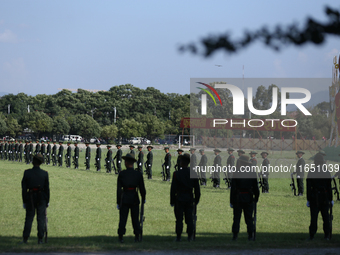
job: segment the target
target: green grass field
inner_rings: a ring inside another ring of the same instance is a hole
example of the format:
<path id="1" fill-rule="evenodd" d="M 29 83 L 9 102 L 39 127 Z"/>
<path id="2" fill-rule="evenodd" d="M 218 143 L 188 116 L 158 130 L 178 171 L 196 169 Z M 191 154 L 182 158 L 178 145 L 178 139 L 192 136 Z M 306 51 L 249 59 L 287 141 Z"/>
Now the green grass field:
<path id="1" fill-rule="evenodd" d="M 93 156 L 90 171 L 85 171 L 83 149 L 79 162 L 81 168 L 77 170 L 43 165 L 41 167 L 49 172 L 51 194 L 50 205 L 48 209 L 49 229 L 49 243 L 37 246 L 37 236 L 36 219 L 33 225 L 30 239 L 27 245 L 20 244 L 24 224 L 25 212 L 22 206 L 21 191 L 21 180 L 25 169 L 31 166 L 16 162 L 0 161 L 0 178 L 1 182 L 0 191 L 0 252 L 82 251 L 87 252 L 113 250 L 117 249 L 126 250 L 187 250 L 236 249 L 322 247 L 340 247 L 340 231 L 340 202 L 336 202 L 333 211 L 334 216 L 333 227 L 333 239 L 329 241 L 323 241 L 322 220 L 320 215 L 318 223 L 318 232 L 314 241 L 307 241 L 310 217 L 309 210 L 306 206 L 306 196 L 300 197 L 294 197 L 289 185 L 290 183 L 289 174 L 284 178 L 269 178 L 270 194 L 260 194 L 257 218 L 257 240 L 253 242 L 247 242 L 246 226 L 242 217 L 239 238 L 236 242 L 231 241 L 231 229 L 233 217 L 232 210 L 229 206 L 229 191 L 221 181 L 221 189 L 214 189 L 210 181 L 207 187 L 201 189 L 201 200 L 198 206 L 197 236 L 195 242 L 187 242 L 175 243 L 175 219 L 169 196 L 170 183 L 161 181 L 161 161 L 164 157 L 164 150 L 154 150 L 153 180 L 144 179 L 147 192 L 145 210 L 144 235 L 142 243 L 135 243 L 130 219 L 127 224 L 127 233 L 123 244 L 118 243 L 117 233 L 119 212 L 116 208 L 116 187 L 117 175 L 105 173 L 103 159 L 101 172 L 95 172 Z M 296 164 L 295 152 L 270 152 L 269 159 L 272 164 Z M 210 165 L 213 161 L 213 152 L 207 152 Z M 172 149 L 173 163 L 177 159 L 176 152 Z M 227 160 L 227 153 L 222 153 L 223 163 Z M 311 163 L 309 152 L 305 157 L 307 163 Z"/>

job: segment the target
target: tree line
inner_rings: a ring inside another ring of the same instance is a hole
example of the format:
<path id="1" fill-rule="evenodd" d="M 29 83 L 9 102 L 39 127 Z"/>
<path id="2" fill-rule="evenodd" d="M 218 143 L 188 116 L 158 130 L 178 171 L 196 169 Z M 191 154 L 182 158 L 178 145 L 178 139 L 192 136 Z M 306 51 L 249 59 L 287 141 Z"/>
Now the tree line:
<path id="1" fill-rule="evenodd" d="M 194 95 L 171 93 L 166 94 L 152 87 L 141 89 L 129 84 L 110 87 L 109 91 L 90 92 L 86 90 L 79 89 L 75 93 L 65 89 L 53 95 L 40 94 L 35 96 L 29 96 L 23 93 L 5 95 L 0 100 L 0 136 L 18 137 L 26 132 L 33 132 L 37 138 L 44 136 L 52 137 L 54 135 L 58 138 L 66 134 L 72 134 L 79 135 L 87 139 L 92 137 L 115 138 L 146 137 L 153 141 L 156 137 L 163 138 L 164 134 L 182 134 L 180 123 L 182 117 L 199 117 L 201 104 L 199 96 Z M 329 103 L 324 102 L 309 109 L 313 116 L 304 116 L 299 110 L 294 117 L 298 122 L 298 127 L 302 136 L 309 139 L 319 139 L 329 136 L 331 125 Z M 223 113 L 224 118 L 232 118 L 232 106 L 233 100 L 232 95 L 228 90 L 222 89 L 217 90 L 223 102 L 223 106 L 214 104 L 212 100 L 208 100 L 208 110 L 207 117 L 219 116 Z M 273 84 L 267 88 L 263 86 L 258 87 L 253 98 L 253 104 L 256 109 L 262 110 L 271 108 L 272 88 L 277 86 Z M 270 136 L 279 139 L 281 135 L 291 139 L 292 133 L 267 132 L 261 131 L 255 133 L 246 131 L 246 137 L 265 137 Z M 204 130 L 204 135 L 215 136 L 231 136 L 240 134 L 240 130 Z M 278 108 L 273 114 L 266 116 L 250 116 L 254 118 L 265 118 L 280 119 L 281 97 L 278 87 Z M 250 118 L 245 98 L 245 114 L 242 118 Z M 185 134 L 189 134 L 190 130 L 185 130 Z M 210 84 L 214 86 L 215 82 Z"/>

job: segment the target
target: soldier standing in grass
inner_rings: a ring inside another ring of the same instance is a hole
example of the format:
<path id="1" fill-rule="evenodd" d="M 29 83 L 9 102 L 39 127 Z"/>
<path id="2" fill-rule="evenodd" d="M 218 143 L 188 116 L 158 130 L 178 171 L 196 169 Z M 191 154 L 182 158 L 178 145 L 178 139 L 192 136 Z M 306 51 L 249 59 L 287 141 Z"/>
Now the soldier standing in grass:
<path id="1" fill-rule="evenodd" d="M 85 143 L 86 149 L 85 156 L 85 160 L 86 170 L 90 170 L 90 166 L 91 152 L 91 148 L 89 147 L 89 143 L 87 140 Z"/>
<path id="2" fill-rule="evenodd" d="M 176 234 L 177 236 L 175 240 L 177 242 L 181 242 L 181 235 L 183 231 L 183 215 L 184 215 L 187 226 L 188 242 L 192 241 L 194 228 L 193 227 L 193 207 L 199 203 L 200 197 L 200 188 L 199 184 L 198 177 L 195 172 L 191 170 L 188 166 L 191 161 L 190 154 L 186 153 L 180 156 L 180 170 L 173 173 L 173 175 L 170 192 L 170 204 L 174 209 L 176 220 Z"/>
<path id="3" fill-rule="evenodd" d="M 25 224 L 23 232 L 23 243 L 27 243 L 27 241 L 30 235 L 33 220 L 35 215 L 35 211 L 37 212 L 38 232 L 38 244 L 42 244 L 44 235 L 45 215 L 46 209 L 49 204 L 50 194 L 48 173 L 40 168 L 40 166 L 44 161 L 42 154 L 36 154 L 33 159 L 33 168 L 31 169 L 25 170 L 23 178 L 21 184 L 22 188 L 22 192 L 23 208 L 26 209 L 26 213 Z"/>
<path id="4" fill-rule="evenodd" d="M 324 240 L 330 240 L 331 236 L 330 216 L 329 212 L 330 208 L 334 205 L 332 189 L 331 184 L 331 176 L 325 164 L 323 155 L 319 153 L 314 157 L 315 171 L 309 171 L 307 178 L 307 207 L 310 207 L 311 222 L 310 223 L 309 230 L 310 240 L 314 240 L 314 236 L 317 231 L 317 221 L 319 212 L 321 212 L 323 222 Z"/>
<path id="5" fill-rule="evenodd" d="M 107 145 L 107 153 L 105 161 L 106 159 L 106 173 L 111 173 L 112 169 L 111 165 L 112 159 L 112 154 L 111 145 Z"/>
<path id="6" fill-rule="evenodd" d="M 35 154 L 36 155 L 40 153 L 41 145 L 40 147 L 39 140 L 36 140 Z"/>
<path id="7" fill-rule="evenodd" d="M 148 176 L 148 179 L 152 179 L 152 172 L 153 156 L 153 151 L 152 153 L 153 146 L 149 145 L 148 144 L 147 149 L 148 151 L 146 165 L 146 172 Z"/>
<path id="8" fill-rule="evenodd" d="M 128 154 L 122 157 L 124 159 L 125 163 L 126 170 L 120 172 L 118 176 L 117 183 L 117 209 L 121 211 L 119 211 L 119 229 L 118 227 L 119 242 L 123 244 L 123 236 L 126 231 L 126 224 L 129 211 L 131 211 L 131 215 L 135 238 L 135 242 L 142 241 L 139 237 L 141 233 L 139 218 L 139 207 L 140 201 L 138 195 L 138 189 L 141 196 L 142 203 L 145 203 L 146 193 L 144 184 L 143 175 L 139 171 L 135 171 L 133 166 L 136 160 L 132 154 Z"/>
<path id="9" fill-rule="evenodd" d="M 18 158 L 19 162 L 22 162 L 22 158 L 23 148 L 23 144 L 21 139 L 19 140 L 18 153 Z"/>
<path id="10" fill-rule="evenodd" d="M 46 150 L 46 145 L 44 144 L 44 140 L 41 140 L 41 147 L 40 152 L 44 158 L 44 162 L 45 162 Z"/>
<path id="11" fill-rule="evenodd" d="M 51 147 L 50 140 L 47 140 L 46 155 L 46 159 L 45 157 L 46 161 L 46 164 L 49 165 L 51 160 Z"/>
<path id="12" fill-rule="evenodd" d="M 201 155 L 201 158 L 199 163 L 199 167 L 200 171 L 199 174 L 201 185 L 206 186 L 206 172 L 207 160 L 207 156 L 205 154 L 204 149 L 200 149 L 199 151 Z"/>
<path id="13" fill-rule="evenodd" d="M 242 211 L 243 209 L 245 221 L 247 226 L 248 240 L 255 240 L 253 234 L 254 233 L 253 216 L 254 203 L 257 203 L 259 196 L 259 190 L 257 180 L 257 176 L 255 172 L 249 171 L 241 171 L 252 167 L 252 164 L 249 160 L 249 156 L 241 155 L 238 160 L 238 170 L 233 175 L 233 179 L 231 184 L 230 201 L 230 207 L 233 208 L 233 223 L 232 228 L 233 236 L 232 240 L 237 240 L 238 235 L 240 227 L 240 222 Z"/>
<path id="14" fill-rule="evenodd" d="M 74 155 L 73 159 L 74 161 L 74 165 L 75 169 L 78 169 L 79 165 L 79 150 L 78 143 L 79 142 L 75 141 L 74 146 L 75 146 L 74 151 Z"/>
<path id="15" fill-rule="evenodd" d="M 63 161 L 63 154 L 64 148 L 62 144 L 64 143 L 61 141 L 59 141 L 59 145 L 58 158 L 59 167 L 62 167 Z"/>
<path id="16" fill-rule="evenodd" d="M 296 154 L 298 158 L 298 160 L 296 166 L 296 171 L 292 174 L 295 175 L 295 174 L 297 175 L 296 178 L 298 189 L 298 196 L 303 196 L 304 190 L 304 183 L 303 185 L 304 175 L 305 161 L 302 157 L 304 153 L 303 151 L 297 151 Z"/>
<path id="17" fill-rule="evenodd" d="M 177 161 L 175 167 L 174 165 L 175 171 L 178 171 L 180 166 L 180 161 L 179 163 L 180 159 L 180 154 L 181 156 L 184 151 L 181 149 L 179 149 L 177 150 L 178 154 Z"/>
<path id="18" fill-rule="evenodd" d="M 4 155 L 3 153 L 4 157 L 4 161 L 5 160 L 9 159 L 7 158 L 8 146 L 7 140 L 5 140 L 4 143 Z"/>
<path id="19" fill-rule="evenodd" d="M 117 149 L 117 150 L 116 154 L 114 158 L 115 160 L 116 158 L 116 168 L 119 174 L 121 172 L 122 168 L 121 169 L 122 156 L 122 152 L 121 148 L 122 146 L 123 145 L 120 144 L 116 145 Z"/>
<path id="20" fill-rule="evenodd" d="M 197 163 L 197 158 L 195 153 L 196 149 L 194 148 L 190 148 L 190 150 L 189 150 L 191 154 L 190 162 L 190 166 L 193 171 L 197 170 L 196 169 Z"/>
<path id="21" fill-rule="evenodd" d="M 269 184 L 268 180 L 269 174 L 269 167 L 270 163 L 267 157 L 269 154 L 269 153 L 265 151 L 261 153 L 262 159 L 263 157 L 262 168 L 262 176 L 264 192 L 262 193 L 269 193 Z"/>
<path id="22" fill-rule="evenodd" d="M 165 168 L 166 180 L 166 181 L 170 181 L 170 176 L 171 160 L 171 155 L 169 151 L 169 147 L 165 147 L 164 149 L 166 154 L 164 159 L 164 163 L 163 163 Z"/>
<path id="23" fill-rule="evenodd" d="M 30 164 L 32 161 L 33 163 L 33 151 L 34 147 L 33 142 L 30 138 L 29 151 Z"/>
<path id="24" fill-rule="evenodd" d="M 29 141 L 27 140 L 26 139 L 24 149 L 24 153 L 25 163 L 28 164 L 29 164 L 30 161 L 29 156 Z"/>
<path id="25" fill-rule="evenodd" d="M 19 144 L 17 138 L 15 141 L 15 150 L 14 148 L 15 152 L 15 161 L 18 161 L 19 155 Z"/>
<path id="26" fill-rule="evenodd" d="M 219 154 L 221 151 L 218 149 L 214 149 L 214 152 L 215 156 L 213 166 L 215 167 L 215 171 L 212 175 L 213 187 L 218 188 L 220 187 L 220 172 L 219 172 L 221 168 L 222 162 L 221 156 Z"/>
<path id="27" fill-rule="evenodd" d="M 72 154 L 71 156 L 72 152 L 70 144 L 71 144 L 71 143 L 69 140 L 67 143 L 67 149 L 65 157 L 66 155 L 66 167 L 69 168 L 71 167 L 71 160 Z"/>
<path id="28" fill-rule="evenodd" d="M 235 164 L 235 158 L 233 154 L 234 149 L 232 148 L 228 148 L 227 152 L 229 155 L 228 159 L 227 160 L 227 177 L 229 180 L 228 184 L 228 188 L 232 187 L 231 186 L 231 182 L 233 173 L 233 171 Z"/>
<path id="29" fill-rule="evenodd" d="M 2 138 L 0 141 L 0 159 L 3 160 L 3 158 L 4 144 Z"/>
<path id="30" fill-rule="evenodd" d="M 53 142 L 52 153 L 52 158 L 53 166 L 56 166 L 57 164 L 57 147 L 55 139 Z"/>
<path id="31" fill-rule="evenodd" d="M 138 166 L 138 171 L 142 173 L 143 175 L 143 168 L 144 158 L 144 154 L 142 150 L 143 146 L 139 145 L 138 147 L 138 151 L 139 151 L 137 164 Z"/>
<path id="32" fill-rule="evenodd" d="M 98 172 L 99 171 L 101 170 L 101 152 L 100 143 L 97 143 L 96 146 L 97 146 L 96 153 L 96 159 L 95 157 L 96 162 L 95 164 Z"/>
<path id="33" fill-rule="evenodd" d="M 135 158 L 135 151 L 134 150 L 135 146 L 131 145 L 129 146 L 130 150 L 129 154 L 133 155 Z"/>

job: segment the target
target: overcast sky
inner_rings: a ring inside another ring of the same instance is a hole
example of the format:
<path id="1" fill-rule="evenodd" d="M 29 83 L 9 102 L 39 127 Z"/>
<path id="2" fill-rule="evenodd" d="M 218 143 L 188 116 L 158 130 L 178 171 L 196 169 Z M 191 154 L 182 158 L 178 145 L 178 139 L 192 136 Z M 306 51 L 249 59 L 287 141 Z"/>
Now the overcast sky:
<path id="1" fill-rule="evenodd" d="M 165 93 L 190 93 L 190 78 L 215 78 L 226 77 L 241 78 L 243 64 L 245 68 L 244 74 L 246 78 L 261 78 L 265 77 L 286 78 L 331 78 L 332 59 L 340 48 L 339 38 L 332 37 L 320 47 L 308 45 L 302 48 L 291 46 L 280 52 L 276 52 L 257 43 L 238 53 L 230 56 L 223 53 L 218 53 L 207 59 L 187 53 L 182 54 L 178 50 L 179 45 L 197 41 L 204 36 L 228 31 L 232 33 L 233 38 L 238 38 L 245 29 L 254 30 L 266 25 L 271 28 L 278 24 L 290 24 L 294 22 L 304 25 L 305 18 L 310 16 L 322 21 L 327 21 L 323 10 L 326 4 L 339 10 L 340 5 L 335 5 L 336 1 L 300 0 L 288 1 L 200 1 L 150 0 L 129 1 L 30 1 L 0 0 L 0 92 L 15 93 L 23 92 L 30 95 L 43 94 L 55 94 L 62 88 L 76 89 L 109 90 L 112 86 L 130 83 L 140 88 L 154 87 Z M 329 89 L 325 88 L 313 88 L 313 91 Z"/>

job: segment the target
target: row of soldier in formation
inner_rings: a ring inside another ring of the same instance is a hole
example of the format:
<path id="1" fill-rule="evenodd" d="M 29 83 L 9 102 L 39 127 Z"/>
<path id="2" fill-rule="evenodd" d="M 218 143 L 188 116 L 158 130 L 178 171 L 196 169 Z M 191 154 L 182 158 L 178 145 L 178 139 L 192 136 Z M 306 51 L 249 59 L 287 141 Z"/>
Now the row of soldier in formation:
<path id="1" fill-rule="evenodd" d="M 52 146 L 50 141 L 36 141 L 35 149 L 32 140 L 26 140 L 24 146 L 21 140 L 0 140 L 0 159 L 5 160 L 9 160 L 22 162 L 23 154 L 26 165 L 32 163 L 33 155 L 42 154 L 44 158 L 44 162 L 48 165 L 52 162 L 53 166 L 63 167 L 63 161 L 69 169 L 71 166 L 71 159 L 75 169 L 79 169 L 79 149 L 77 141 L 74 144 L 74 149 L 72 154 L 71 142 L 68 142 L 65 157 L 64 150 L 63 141 L 59 141 L 59 148 L 54 140 Z M 113 153 L 111 149 L 112 145 L 107 145 L 107 152 L 105 160 L 105 168 L 107 173 L 111 173 L 113 167 L 117 175 L 121 171 L 122 157 L 122 145 L 118 143 L 115 157 L 113 159 Z M 144 163 L 144 156 L 143 147 L 139 144 L 137 159 L 137 170 L 143 173 L 144 166 L 148 179 L 152 179 L 153 152 L 152 154 L 153 145 L 147 146 L 148 153 L 146 161 Z M 304 192 L 304 170 L 305 162 L 303 158 L 304 152 L 298 151 L 296 154 L 298 158 L 296 166 L 297 171 L 293 173 L 297 175 L 296 179 L 298 186 L 298 196 L 302 196 Z M 226 166 L 229 171 L 223 172 L 223 179 L 228 188 L 230 188 L 232 176 L 232 171 L 230 171 L 235 164 L 234 148 L 227 148 L 228 158 L 226 162 Z M 190 148 L 191 158 L 190 167 L 195 170 L 196 166 L 203 170 L 207 165 L 208 159 L 203 148 L 198 151 L 201 155 L 200 162 L 197 164 L 196 148 Z M 170 181 L 171 155 L 169 151 L 169 147 L 164 147 L 165 153 L 164 161 L 162 168 L 163 181 Z M 269 193 L 269 185 L 268 180 L 269 172 L 261 170 L 258 175 L 263 193 Z M 101 143 L 96 144 L 95 166 L 97 171 L 101 171 L 101 157 L 102 159 Z M 86 170 L 90 170 L 91 150 L 89 142 L 85 142 L 86 147 L 85 154 L 85 162 Z M 215 148 L 214 152 L 215 156 L 213 166 L 222 166 L 221 150 Z M 211 175 L 213 187 L 220 188 L 220 172 L 216 171 Z M 270 163 L 267 157 L 269 153 L 265 151 L 261 153 L 263 159 L 262 169 L 268 168 Z M 201 185 L 205 186 L 207 182 L 206 172 L 201 170 L 198 174 Z M 252 166 L 257 166 L 257 160 L 256 158 L 257 152 L 251 150 L 250 155 L 250 162 Z M 130 150 L 129 153 L 135 157 L 134 145 L 129 145 Z M 239 149 L 237 152 L 239 157 L 245 154 L 245 150 Z M 179 157 L 174 167 L 176 171 L 179 169 Z M 177 150 L 179 156 L 183 153 L 182 149 Z"/>
<path id="2" fill-rule="evenodd" d="M 200 200 L 200 191 L 199 178 L 191 178 L 196 174 L 191 165 L 192 156 L 195 150 L 191 149 L 191 155 L 187 153 L 179 155 L 179 169 L 173 173 L 170 191 L 170 204 L 174 209 L 176 221 L 176 237 L 175 241 L 180 242 L 183 229 L 183 218 L 187 226 L 188 242 L 196 239 L 197 206 Z M 134 154 L 129 153 L 123 157 L 126 169 L 120 172 L 117 179 L 117 207 L 119 211 L 118 241 L 122 243 L 126 230 L 126 225 L 129 212 L 130 210 L 136 243 L 142 240 L 144 216 L 144 205 L 146 201 L 146 190 L 142 173 L 135 170 L 134 165 L 136 161 Z M 44 161 L 42 154 L 38 154 L 33 157 L 33 168 L 25 171 L 22 181 L 22 192 L 23 206 L 26 210 L 26 216 L 23 234 L 23 243 L 27 243 L 31 230 L 32 222 L 36 210 L 38 221 L 38 244 L 43 243 L 43 237 L 47 238 L 47 230 L 46 209 L 49 205 L 50 195 L 48 173 L 39 167 Z M 256 217 L 257 205 L 260 195 L 256 172 L 251 171 L 247 172 L 237 171 L 233 174 L 231 182 L 230 201 L 230 206 L 233 210 L 232 240 L 237 240 L 240 227 L 240 220 L 243 211 L 249 240 L 253 242 L 256 238 Z M 317 221 L 319 212 L 322 212 L 324 237 L 328 241 L 332 236 L 332 218 L 333 197 L 331 187 L 331 176 L 329 172 L 316 172 L 308 172 L 307 181 L 307 205 L 310 209 L 311 219 L 309 229 L 309 239 L 313 240 L 317 230 Z M 252 167 L 252 160 L 247 156 L 243 154 L 237 159 L 236 168 Z M 314 165 L 321 167 L 325 164 L 324 157 L 321 153 L 317 153 L 314 158 Z M 141 196 L 141 202 L 138 195 L 138 191 Z"/>

